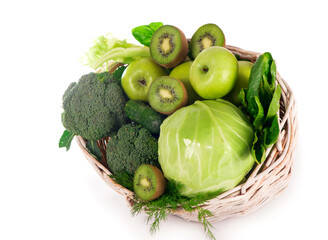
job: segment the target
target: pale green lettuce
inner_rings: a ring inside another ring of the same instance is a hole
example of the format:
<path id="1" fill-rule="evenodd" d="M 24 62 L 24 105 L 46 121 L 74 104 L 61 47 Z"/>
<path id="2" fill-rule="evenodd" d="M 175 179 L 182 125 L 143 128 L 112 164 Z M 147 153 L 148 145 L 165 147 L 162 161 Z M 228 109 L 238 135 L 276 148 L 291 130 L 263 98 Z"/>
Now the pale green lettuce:
<path id="1" fill-rule="evenodd" d="M 149 48 L 144 46 L 140 46 L 129 43 L 125 40 L 120 40 L 116 38 L 109 34 L 107 35 L 98 37 L 94 42 L 93 46 L 86 52 L 84 57 L 82 58 L 82 62 L 86 65 L 96 70 L 104 64 L 110 61 L 118 62 L 126 64 L 130 64 L 133 61 L 142 57 L 149 57 L 150 55 Z"/>
<path id="2" fill-rule="evenodd" d="M 174 180 L 183 184 L 182 194 L 186 196 L 193 196 L 198 193 L 202 193 L 218 191 L 226 191 L 238 185 L 253 166 L 255 161 L 251 153 L 254 134 L 252 127 L 243 113 L 236 107 L 232 104 L 224 100 L 213 100 L 197 101 L 193 104 L 177 111 L 166 119 L 161 126 L 159 141 L 159 161 L 166 178 L 170 180 Z"/>

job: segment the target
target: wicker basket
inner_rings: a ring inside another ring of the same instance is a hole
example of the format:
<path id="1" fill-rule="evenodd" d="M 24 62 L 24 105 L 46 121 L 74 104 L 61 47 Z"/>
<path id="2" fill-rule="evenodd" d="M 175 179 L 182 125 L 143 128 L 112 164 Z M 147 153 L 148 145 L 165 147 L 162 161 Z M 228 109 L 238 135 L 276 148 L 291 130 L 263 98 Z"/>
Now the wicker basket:
<path id="1" fill-rule="evenodd" d="M 286 188 L 291 174 L 296 142 L 297 129 L 298 129 L 296 114 L 295 102 L 292 91 L 285 81 L 281 77 L 278 72 L 276 78 L 282 89 L 282 95 L 280 103 L 280 110 L 278 114 L 280 122 L 280 132 L 277 143 L 266 151 L 266 159 L 262 164 L 258 165 L 254 168 L 245 182 L 230 190 L 208 201 L 202 207 L 212 212 L 214 215 L 207 219 L 211 222 L 215 222 L 230 217 L 240 215 L 244 215 L 255 210 Z M 101 163 L 88 153 L 86 146 L 86 141 L 81 137 L 77 137 L 77 141 L 87 159 L 105 182 L 117 192 L 125 197 L 131 207 L 134 203 L 133 198 L 133 192 L 132 192 L 118 184 L 108 176 L 112 174 L 106 167 L 106 162 Z M 239 55 L 242 59 L 246 59 L 255 62 L 260 53 L 248 51 L 232 46 L 225 46 L 232 52 Z M 190 213 L 180 209 L 172 213 L 189 221 L 198 221 L 198 213 L 195 211 Z M 105 147 L 106 140 L 102 140 L 97 142 Z M 110 70 L 114 70 L 119 66 L 117 65 Z"/>

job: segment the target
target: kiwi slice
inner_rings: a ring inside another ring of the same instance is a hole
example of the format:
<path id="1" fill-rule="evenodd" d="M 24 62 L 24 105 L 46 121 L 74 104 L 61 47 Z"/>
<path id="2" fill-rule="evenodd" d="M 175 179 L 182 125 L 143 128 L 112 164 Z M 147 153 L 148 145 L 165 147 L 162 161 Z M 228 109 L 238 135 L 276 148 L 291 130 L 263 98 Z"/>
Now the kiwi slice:
<path id="1" fill-rule="evenodd" d="M 170 114 L 182 107 L 186 105 L 188 98 L 187 92 L 185 87 L 181 81 L 175 78 L 167 76 L 161 76 L 153 81 L 149 89 L 148 94 L 148 101 L 152 108 L 161 113 L 166 114 Z"/>
<path id="2" fill-rule="evenodd" d="M 214 46 L 221 46 L 221 47 L 225 45 L 225 38 L 224 34 L 220 28 L 217 25 L 213 24 L 206 24 L 197 29 L 199 30 L 197 30 L 192 36 L 190 45 L 191 51 L 193 57 L 196 58 L 199 53 L 203 50 L 209 47 Z"/>
<path id="3" fill-rule="evenodd" d="M 145 201 L 150 201 L 157 198 L 163 194 L 165 190 L 166 186 L 166 181 L 164 177 L 162 172 L 157 167 L 150 165 L 144 164 L 140 166 L 139 166 L 135 173 L 133 182 L 134 190 L 135 194 L 141 199 Z"/>
<path id="4" fill-rule="evenodd" d="M 169 25 L 163 25 L 162 27 L 158 28 L 152 36 L 150 44 L 150 53 L 152 57 L 158 64 L 163 66 L 167 68 L 171 68 L 176 66 L 186 59 L 188 52 L 188 43 L 186 38 L 183 32 L 179 29 L 173 26 Z"/>

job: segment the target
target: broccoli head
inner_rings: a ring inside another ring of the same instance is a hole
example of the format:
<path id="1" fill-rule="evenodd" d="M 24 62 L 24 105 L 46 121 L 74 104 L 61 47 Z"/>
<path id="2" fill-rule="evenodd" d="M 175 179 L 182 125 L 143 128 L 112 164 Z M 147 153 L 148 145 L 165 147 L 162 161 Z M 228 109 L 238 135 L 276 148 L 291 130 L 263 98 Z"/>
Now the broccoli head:
<path id="1" fill-rule="evenodd" d="M 101 73 L 90 73 L 81 77 L 78 82 L 71 83 L 63 95 L 63 105 L 62 122 L 64 127 L 74 135 L 79 135 L 88 140 L 98 140 L 106 136 L 111 132 L 116 131 L 122 125 L 126 124 L 127 119 L 124 113 L 124 108 L 126 101 L 127 101 L 119 84 L 115 77 L 111 74 L 107 72 Z"/>
<path id="2" fill-rule="evenodd" d="M 142 164 L 148 164 L 160 167 L 158 161 L 158 142 L 156 138 L 154 138 L 148 130 L 138 125 L 126 124 L 119 129 L 116 135 L 115 135 L 108 141 L 106 149 L 107 161 L 109 168 L 114 174 L 118 174 L 125 171 L 133 176 L 137 168 Z"/>

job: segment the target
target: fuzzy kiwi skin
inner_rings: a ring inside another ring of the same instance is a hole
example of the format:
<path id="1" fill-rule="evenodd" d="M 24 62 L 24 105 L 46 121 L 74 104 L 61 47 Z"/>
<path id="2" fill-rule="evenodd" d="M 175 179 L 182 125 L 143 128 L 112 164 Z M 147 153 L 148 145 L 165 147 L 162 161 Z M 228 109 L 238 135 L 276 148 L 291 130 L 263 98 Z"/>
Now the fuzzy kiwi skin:
<path id="1" fill-rule="evenodd" d="M 151 198 L 147 199 L 144 199 L 140 198 L 144 201 L 150 201 L 155 199 L 159 197 L 165 192 L 166 186 L 167 183 L 161 170 L 158 168 L 154 166 L 146 164 L 142 164 L 151 168 L 153 171 L 156 177 L 156 190 L 154 194 Z M 135 178 L 139 177 L 136 174 L 135 173 Z M 139 196 L 138 196 L 139 198 L 141 197 Z"/>
<path id="2" fill-rule="evenodd" d="M 149 165 L 153 170 L 156 176 L 157 180 L 156 190 L 154 195 L 153 196 L 149 201 L 153 200 L 157 198 L 162 195 L 165 191 L 167 182 L 166 181 L 162 172 L 159 168 L 155 167 L 156 166 Z"/>
<path id="3" fill-rule="evenodd" d="M 180 104 L 175 107 L 177 108 L 175 108 L 171 111 L 167 112 L 163 111 L 160 111 L 156 109 L 152 106 L 153 109 L 160 113 L 167 115 L 169 115 L 173 113 L 177 110 L 185 106 L 186 106 L 188 100 L 188 96 L 187 91 L 183 83 L 178 79 L 174 78 L 175 79 L 181 84 L 183 91 L 183 96 L 184 96 Z M 148 93 L 148 101 L 150 104 L 150 94 L 150 90 Z M 172 76 L 171 78 L 173 78 Z"/>
<path id="4" fill-rule="evenodd" d="M 179 30 L 181 38 L 181 48 L 179 53 L 176 57 L 175 59 L 168 63 L 164 64 L 162 64 L 158 62 L 153 58 L 154 61 L 158 64 L 166 68 L 172 68 L 178 65 L 184 61 L 187 57 L 189 50 L 188 42 L 186 38 L 184 33 L 178 28 L 174 26 L 171 26 Z M 150 52 L 151 54 L 151 51 Z"/>

